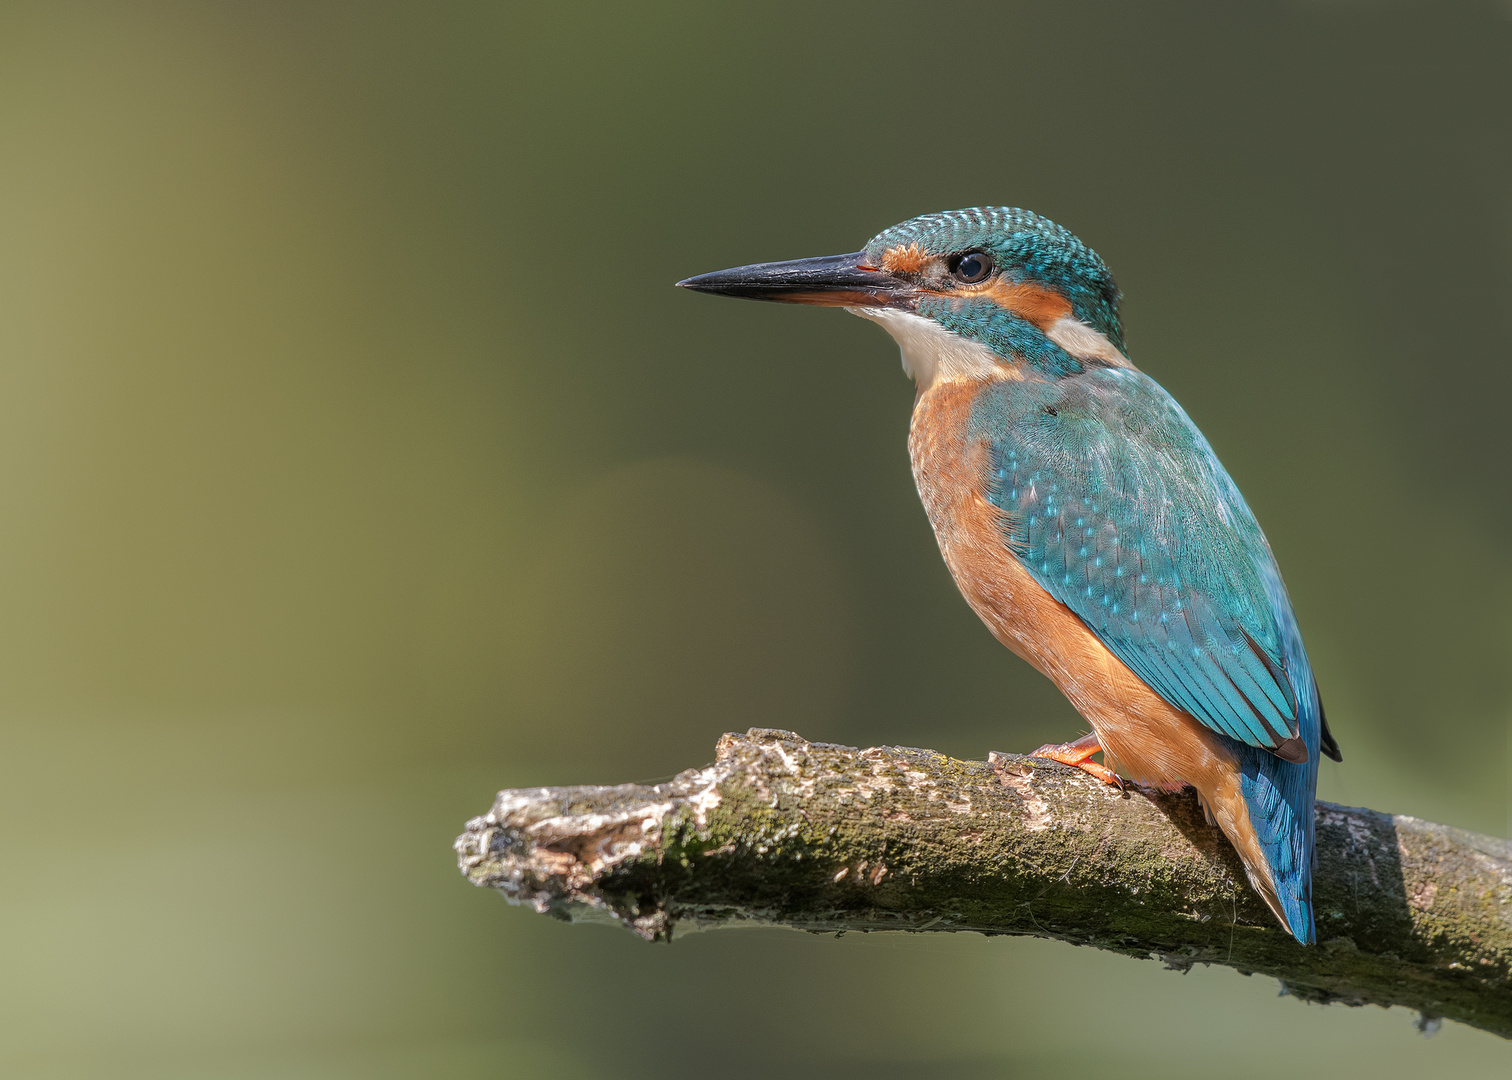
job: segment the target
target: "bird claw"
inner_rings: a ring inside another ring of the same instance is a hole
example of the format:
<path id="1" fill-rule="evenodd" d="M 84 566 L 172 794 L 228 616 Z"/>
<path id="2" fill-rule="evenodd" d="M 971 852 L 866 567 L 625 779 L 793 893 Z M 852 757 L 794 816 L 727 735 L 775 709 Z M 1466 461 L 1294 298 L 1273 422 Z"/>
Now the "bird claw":
<path id="1" fill-rule="evenodd" d="M 1089 760 L 1092 755 L 1102 751 L 1095 733 L 1070 743 L 1058 744 L 1045 744 L 1027 756 L 1055 761 L 1081 770 L 1111 786 L 1115 787 L 1121 792 L 1125 791 L 1123 779 L 1105 765 Z"/>

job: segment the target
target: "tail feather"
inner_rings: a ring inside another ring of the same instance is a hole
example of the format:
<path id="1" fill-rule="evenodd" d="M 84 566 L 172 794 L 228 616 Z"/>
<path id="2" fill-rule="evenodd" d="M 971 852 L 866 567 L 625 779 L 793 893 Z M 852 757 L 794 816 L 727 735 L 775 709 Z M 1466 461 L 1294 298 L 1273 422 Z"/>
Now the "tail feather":
<path id="1" fill-rule="evenodd" d="M 1263 869 L 1271 889 L 1257 888 L 1295 938 L 1304 945 L 1317 941 L 1312 900 L 1312 875 L 1315 832 L 1313 811 L 1317 769 L 1316 750 L 1305 763 L 1288 763 L 1263 750 L 1245 747 L 1240 751 L 1240 788 L 1255 838 L 1266 865 Z M 1247 866 L 1253 881 L 1259 868 Z"/>

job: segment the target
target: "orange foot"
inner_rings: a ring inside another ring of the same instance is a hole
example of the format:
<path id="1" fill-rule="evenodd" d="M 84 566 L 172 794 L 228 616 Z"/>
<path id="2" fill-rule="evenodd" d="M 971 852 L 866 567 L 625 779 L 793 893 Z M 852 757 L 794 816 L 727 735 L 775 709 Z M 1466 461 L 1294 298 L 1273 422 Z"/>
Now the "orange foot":
<path id="1" fill-rule="evenodd" d="M 1103 765 L 1089 760 L 1091 756 L 1103 751 L 1095 732 L 1073 742 L 1061 744 L 1047 744 L 1032 752 L 1029 756 L 1056 761 L 1082 770 L 1094 777 L 1122 791 L 1124 787 L 1122 780 L 1110 769 Z"/>

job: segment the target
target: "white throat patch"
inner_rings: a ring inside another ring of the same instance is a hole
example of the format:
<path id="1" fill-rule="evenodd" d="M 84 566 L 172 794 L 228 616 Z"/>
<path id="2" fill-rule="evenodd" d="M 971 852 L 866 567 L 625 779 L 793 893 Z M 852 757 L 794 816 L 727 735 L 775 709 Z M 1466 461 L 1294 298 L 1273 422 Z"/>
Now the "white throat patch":
<path id="1" fill-rule="evenodd" d="M 947 330 L 931 319 L 897 308 L 854 307 L 846 309 L 853 314 L 880 324 L 899 344 L 904 372 L 914 380 L 920 393 L 927 391 L 933 384 L 991 380 L 1007 374 L 1007 365 L 985 346 Z"/>

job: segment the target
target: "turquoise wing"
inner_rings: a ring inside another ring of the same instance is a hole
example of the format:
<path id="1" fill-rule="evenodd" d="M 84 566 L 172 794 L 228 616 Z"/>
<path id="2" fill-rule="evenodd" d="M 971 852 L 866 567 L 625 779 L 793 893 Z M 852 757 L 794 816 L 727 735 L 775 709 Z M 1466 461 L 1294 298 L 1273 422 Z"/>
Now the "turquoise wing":
<path id="1" fill-rule="evenodd" d="M 1217 732 L 1290 761 L 1305 762 L 1318 743 L 1318 700 L 1288 597 L 1266 540 L 1249 508 L 1202 435 L 1171 396 L 1141 371 L 1107 368 L 1052 382 L 1004 382 L 983 390 L 972 411 L 970 437 L 987 445 L 986 497 L 1001 509 L 1004 539 L 1035 579 L 1081 618 L 1118 658 L 1162 697 Z"/>

